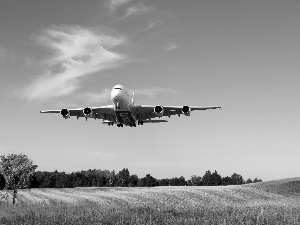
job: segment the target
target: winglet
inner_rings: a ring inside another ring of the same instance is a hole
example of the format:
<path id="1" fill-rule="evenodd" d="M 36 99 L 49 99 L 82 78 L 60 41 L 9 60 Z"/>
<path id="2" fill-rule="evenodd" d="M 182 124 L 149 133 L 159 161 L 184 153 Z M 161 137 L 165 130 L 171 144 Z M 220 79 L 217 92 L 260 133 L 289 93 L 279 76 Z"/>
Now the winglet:
<path id="1" fill-rule="evenodd" d="M 135 101 L 134 97 L 134 93 L 135 94 L 133 90 L 132 104 L 134 105 L 134 99 Z"/>

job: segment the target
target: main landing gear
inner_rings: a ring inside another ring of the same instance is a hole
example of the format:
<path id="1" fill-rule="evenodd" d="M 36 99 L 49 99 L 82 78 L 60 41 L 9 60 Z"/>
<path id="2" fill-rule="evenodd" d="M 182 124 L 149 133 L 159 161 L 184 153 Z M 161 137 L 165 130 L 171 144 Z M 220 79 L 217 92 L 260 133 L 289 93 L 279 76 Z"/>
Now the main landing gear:
<path id="1" fill-rule="evenodd" d="M 123 127 L 123 124 L 117 124 L 118 127 Z"/>
<path id="2" fill-rule="evenodd" d="M 143 125 L 143 121 L 138 121 L 138 125 Z"/>

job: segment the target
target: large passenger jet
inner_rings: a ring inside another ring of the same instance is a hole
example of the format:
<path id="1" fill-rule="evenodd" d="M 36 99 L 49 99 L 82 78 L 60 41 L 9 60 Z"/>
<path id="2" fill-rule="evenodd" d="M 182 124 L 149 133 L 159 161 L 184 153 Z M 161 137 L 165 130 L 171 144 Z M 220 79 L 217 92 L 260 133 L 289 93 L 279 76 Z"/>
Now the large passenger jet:
<path id="1" fill-rule="evenodd" d="M 142 125 L 145 123 L 153 123 L 168 122 L 167 120 L 155 119 L 153 118 L 160 118 L 164 116 L 169 116 L 176 115 L 180 116 L 182 114 L 186 116 L 190 116 L 191 111 L 198 110 L 202 110 L 222 108 L 219 106 L 210 106 L 206 107 L 194 106 L 172 106 L 150 105 L 138 105 L 134 104 L 134 93 L 131 99 L 129 92 L 121 85 L 115 85 L 111 92 L 111 98 L 113 105 L 104 106 L 96 107 L 88 107 L 84 108 L 70 109 L 64 108 L 60 110 L 53 110 L 39 111 L 42 113 L 59 113 L 63 118 L 67 119 L 74 115 L 77 119 L 80 117 L 88 118 L 101 119 L 103 120 L 103 124 L 107 124 L 111 126 L 116 123 L 118 127 L 123 127 L 123 125 L 132 127 L 136 127 L 136 125 Z"/>

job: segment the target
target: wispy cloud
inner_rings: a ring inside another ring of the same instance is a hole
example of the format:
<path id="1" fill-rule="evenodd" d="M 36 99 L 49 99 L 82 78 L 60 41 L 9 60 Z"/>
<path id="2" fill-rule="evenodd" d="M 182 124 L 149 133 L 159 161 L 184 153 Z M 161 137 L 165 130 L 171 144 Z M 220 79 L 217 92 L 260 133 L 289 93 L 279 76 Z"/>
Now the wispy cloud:
<path id="1" fill-rule="evenodd" d="M 46 68 L 45 73 L 39 77 L 28 87 L 22 92 L 23 96 L 30 100 L 45 100 L 51 98 L 70 94 L 81 87 L 81 82 L 83 77 L 93 74 L 102 70 L 113 68 L 119 66 L 127 56 L 113 51 L 111 49 L 126 42 L 125 37 L 115 37 L 103 34 L 97 29 L 93 30 L 84 28 L 77 26 L 62 26 L 44 30 L 36 38 L 41 44 L 55 51 L 55 55 L 52 57 L 44 61 Z"/>
<path id="2" fill-rule="evenodd" d="M 143 3 L 140 2 L 135 5 L 131 6 L 126 9 L 126 13 L 123 18 L 126 18 L 133 15 L 139 15 L 145 13 L 149 11 L 148 7 L 143 4 Z"/>
<path id="3" fill-rule="evenodd" d="M 163 93 L 168 93 L 172 94 L 176 93 L 176 90 L 168 88 L 163 88 L 151 87 L 153 88 L 139 89 L 135 90 L 136 95 L 137 94 L 146 96 L 152 98 Z"/>
<path id="4" fill-rule="evenodd" d="M 112 11 L 114 11 L 119 7 L 123 5 L 127 4 L 132 1 L 130 0 L 109 0 L 107 3 L 107 4 Z"/>
<path id="5" fill-rule="evenodd" d="M 10 59 L 14 59 L 15 58 L 14 54 L 10 53 L 7 48 L 3 47 L 0 47 L 0 60 Z"/>
<path id="6" fill-rule="evenodd" d="M 79 96 L 87 103 L 100 103 L 108 101 L 110 99 L 110 95 L 111 91 L 110 89 L 103 89 L 101 92 L 97 93 L 91 93 L 93 92 L 83 94 Z"/>
<path id="7" fill-rule="evenodd" d="M 171 42 L 171 44 L 170 42 L 167 46 L 166 44 L 165 48 L 168 52 L 169 51 L 177 49 L 178 47 L 176 44 Z"/>
<path id="8" fill-rule="evenodd" d="M 145 29 L 148 30 L 149 30 L 153 28 L 155 24 L 154 22 L 150 21 L 148 24 L 147 28 Z"/>

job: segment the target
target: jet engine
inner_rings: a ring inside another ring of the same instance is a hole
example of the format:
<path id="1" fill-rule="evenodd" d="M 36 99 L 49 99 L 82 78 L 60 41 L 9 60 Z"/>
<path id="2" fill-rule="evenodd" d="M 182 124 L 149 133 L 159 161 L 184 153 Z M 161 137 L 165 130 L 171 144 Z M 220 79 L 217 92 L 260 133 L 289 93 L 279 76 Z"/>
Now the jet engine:
<path id="1" fill-rule="evenodd" d="M 186 116 L 190 116 L 191 110 L 189 106 L 183 106 L 182 109 L 182 113 Z"/>
<path id="2" fill-rule="evenodd" d="M 92 108 L 87 107 L 83 109 L 83 113 L 86 118 L 94 116 L 93 115 L 93 113 Z"/>
<path id="3" fill-rule="evenodd" d="M 68 119 L 70 116 L 69 110 L 65 108 L 63 108 L 60 112 L 60 113 L 64 119 Z"/>
<path id="4" fill-rule="evenodd" d="M 154 113 L 158 116 L 160 117 L 163 116 L 164 112 L 163 106 L 161 106 L 157 105 L 154 109 Z"/>

